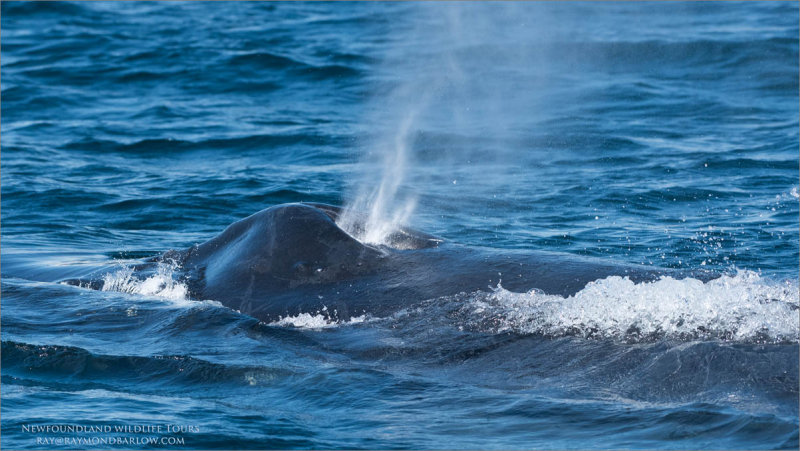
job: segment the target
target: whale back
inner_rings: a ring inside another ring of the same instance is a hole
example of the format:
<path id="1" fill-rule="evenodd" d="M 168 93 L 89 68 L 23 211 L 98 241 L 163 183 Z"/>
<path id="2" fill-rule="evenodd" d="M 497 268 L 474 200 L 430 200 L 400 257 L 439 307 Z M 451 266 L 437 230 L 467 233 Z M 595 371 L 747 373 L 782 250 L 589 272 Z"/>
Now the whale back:
<path id="1" fill-rule="evenodd" d="M 213 298 L 221 294 L 225 297 L 248 297 L 277 289 L 344 280 L 373 271 L 384 255 L 379 249 L 364 245 L 338 227 L 330 216 L 318 208 L 302 204 L 284 204 L 265 209 L 231 225 L 213 239 L 189 249 L 182 264 L 200 284 L 197 290 L 202 297 Z"/>

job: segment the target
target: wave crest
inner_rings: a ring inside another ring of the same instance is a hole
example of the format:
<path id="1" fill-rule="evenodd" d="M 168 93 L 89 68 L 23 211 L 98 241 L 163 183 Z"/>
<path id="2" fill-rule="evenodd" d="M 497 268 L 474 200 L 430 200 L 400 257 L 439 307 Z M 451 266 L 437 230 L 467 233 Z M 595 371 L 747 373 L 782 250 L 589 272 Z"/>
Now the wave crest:
<path id="1" fill-rule="evenodd" d="M 499 285 L 490 293 L 474 293 L 458 310 L 467 318 L 468 327 L 501 332 L 532 333 L 552 336 L 575 335 L 596 338 L 619 338 L 636 341 L 665 337 L 683 339 L 715 338 L 734 341 L 776 342 L 797 341 L 800 334 L 800 320 L 798 287 L 795 282 L 773 283 L 752 271 L 741 271 L 731 276 L 723 276 L 705 283 L 693 278 L 679 279 L 664 277 L 656 281 L 636 284 L 626 277 L 614 276 L 592 282 L 576 294 L 567 298 L 544 294 L 536 290 L 525 293 L 510 292 Z"/>

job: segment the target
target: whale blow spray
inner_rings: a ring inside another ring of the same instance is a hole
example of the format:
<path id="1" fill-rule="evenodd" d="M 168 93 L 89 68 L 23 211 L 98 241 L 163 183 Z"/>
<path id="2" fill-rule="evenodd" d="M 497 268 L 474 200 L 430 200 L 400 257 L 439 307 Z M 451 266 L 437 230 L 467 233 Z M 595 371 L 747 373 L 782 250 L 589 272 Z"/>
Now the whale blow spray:
<path id="1" fill-rule="evenodd" d="M 508 151 L 519 147 L 511 144 L 532 129 L 542 105 L 528 101 L 533 95 L 519 96 L 518 91 L 546 92 L 541 71 L 546 66 L 543 52 L 531 52 L 532 46 L 542 49 L 541 36 L 547 33 L 546 10 L 513 4 L 487 5 L 462 3 L 434 4 L 411 3 L 398 5 L 401 10 L 384 38 L 391 42 L 390 50 L 376 58 L 381 61 L 373 75 L 373 94 L 363 121 L 366 150 L 359 163 L 360 174 L 349 187 L 345 212 L 337 221 L 338 225 L 359 240 L 366 243 L 392 246 L 388 237 L 415 214 L 418 206 L 446 205 L 448 199 L 464 194 L 467 189 L 480 189 L 482 198 L 500 202 L 513 191 L 507 173 L 518 170 L 518 156 Z M 499 41 L 491 45 L 485 41 L 489 34 Z M 475 204 L 482 209 L 490 208 L 488 201 Z"/>
<path id="2" fill-rule="evenodd" d="M 412 113 L 403 120 L 389 148 L 380 153 L 383 159 L 381 163 L 380 179 L 375 187 L 368 183 L 362 185 L 353 203 L 348 206 L 337 222 L 340 227 L 361 241 L 370 244 L 391 245 L 386 239 L 401 225 L 407 223 L 416 206 L 417 198 L 412 194 L 405 194 L 399 199 L 400 190 L 408 170 L 410 151 L 409 135 L 416 115 Z"/>
<path id="3" fill-rule="evenodd" d="M 362 175 L 351 189 L 351 200 L 338 220 L 338 225 L 364 243 L 392 246 L 388 238 L 402 225 L 408 223 L 418 204 L 421 175 L 418 171 L 415 150 L 415 141 L 437 112 L 431 107 L 435 100 L 440 106 L 444 103 L 442 98 L 443 88 L 459 72 L 449 57 L 442 58 L 425 52 L 425 42 L 432 38 L 431 30 L 442 30 L 441 26 L 431 26 L 453 14 L 440 15 L 444 11 L 437 8 L 420 8 L 415 5 L 407 10 L 407 22 L 399 27 L 409 27 L 397 33 L 391 33 L 389 38 L 397 40 L 398 52 L 382 55 L 376 89 L 380 93 L 373 96 L 373 103 L 365 121 L 375 131 L 366 143 L 367 151 L 361 161 Z M 433 31 L 437 40 L 452 41 L 450 26 L 443 31 Z"/>

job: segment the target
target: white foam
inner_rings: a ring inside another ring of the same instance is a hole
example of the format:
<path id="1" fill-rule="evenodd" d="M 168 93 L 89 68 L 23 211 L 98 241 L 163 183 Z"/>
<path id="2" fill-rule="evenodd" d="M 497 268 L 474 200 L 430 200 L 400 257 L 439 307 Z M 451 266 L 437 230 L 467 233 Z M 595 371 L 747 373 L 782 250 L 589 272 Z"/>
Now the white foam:
<path id="1" fill-rule="evenodd" d="M 325 312 L 318 312 L 315 314 L 303 313 L 293 316 L 282 317 L 277 321 L 268 324 L 274 326 L 293 327 L 303 329 L 318 329 L 334 327 L 342 325 L 347 325 L 363 323 L 367 320 L 367 315 L 362 315 L 357 317 L 353 317 L 346 321 L 340 321 Z"/>
<path id="2" fill-rule="evenodd" d="M 724 276 L 706 283 L 692 278 L 677 280 L 667 276 L 653 282 L 636 284 L 629 279 L 616 276 L 591 282 L 581 291 L 570 297 L 547 295 L 540 292 L 516 293 L 503 289 L 500 285 L 490 293 L 474 293 L 465 306 L 472 326 L 484 327 L 488 325 L 497 332 L 509 330 L 522 333 L 538 333 L 557 336 L 570 334 L 597 337 L 631 338 L 653 336 L 684 337 L 715 337 L 739 341 L 797 341 L 800 334 L 800 317 L 798 287 L 796 282 L 774 283 L 751 271 L 741 271 L 733 276 Z"/>
<path id="3" fill-rule="evenodd" d="M 189 300 L 188 288 L 185 284 L 175 280 L 172 276 L 176 268 L 167 264 L 159 263 L 155 274 L 142 279 L 135 276 L 133 268 L 126 267 L 114 272 L 106 274 L 103 278 L 103 284 L 102 291 L 112 291 L 158 297 L 175 301 L 182 301 Z"/>

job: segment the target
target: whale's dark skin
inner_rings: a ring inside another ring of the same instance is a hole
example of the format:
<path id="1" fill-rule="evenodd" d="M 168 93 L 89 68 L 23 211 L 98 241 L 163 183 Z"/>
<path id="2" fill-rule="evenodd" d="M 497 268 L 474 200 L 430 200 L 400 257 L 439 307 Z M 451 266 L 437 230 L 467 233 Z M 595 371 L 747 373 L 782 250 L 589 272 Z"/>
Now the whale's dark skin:
<path id="1" fill-rule="evenodd" d="M 226 306 L 265 321 L 273 321 L 283 316 L 317 312 L 323 309 L 341 319 L 368 313 L 378 316 L 393 312 L 417 302 L 442 296 L 488 289 L 501 281 L 504 288 L 514 291 L 540 290 L 547 294 L 570 295 L 580 290 L 589 282 L 612 275 L 627 276 L 635 282 L 654 280 L 663 275 L 685 277 L 677 272 L 640 266 L 614 264 L 593 259 L 554 254 L 507 251 L 500 257 L 493 253 L 452 244 L 410 229 L 400 228 L 389 240 L 392 246 L 372 246 L 361 243 L 336 225 L 339 208 L 326 205 L 297 203 L 273 206 L 234 223 L 213 239 L 184 251 L 171 251 L 156 259 L 176 261 L 183 268 L 191 297 L 215 300 Z"/>

